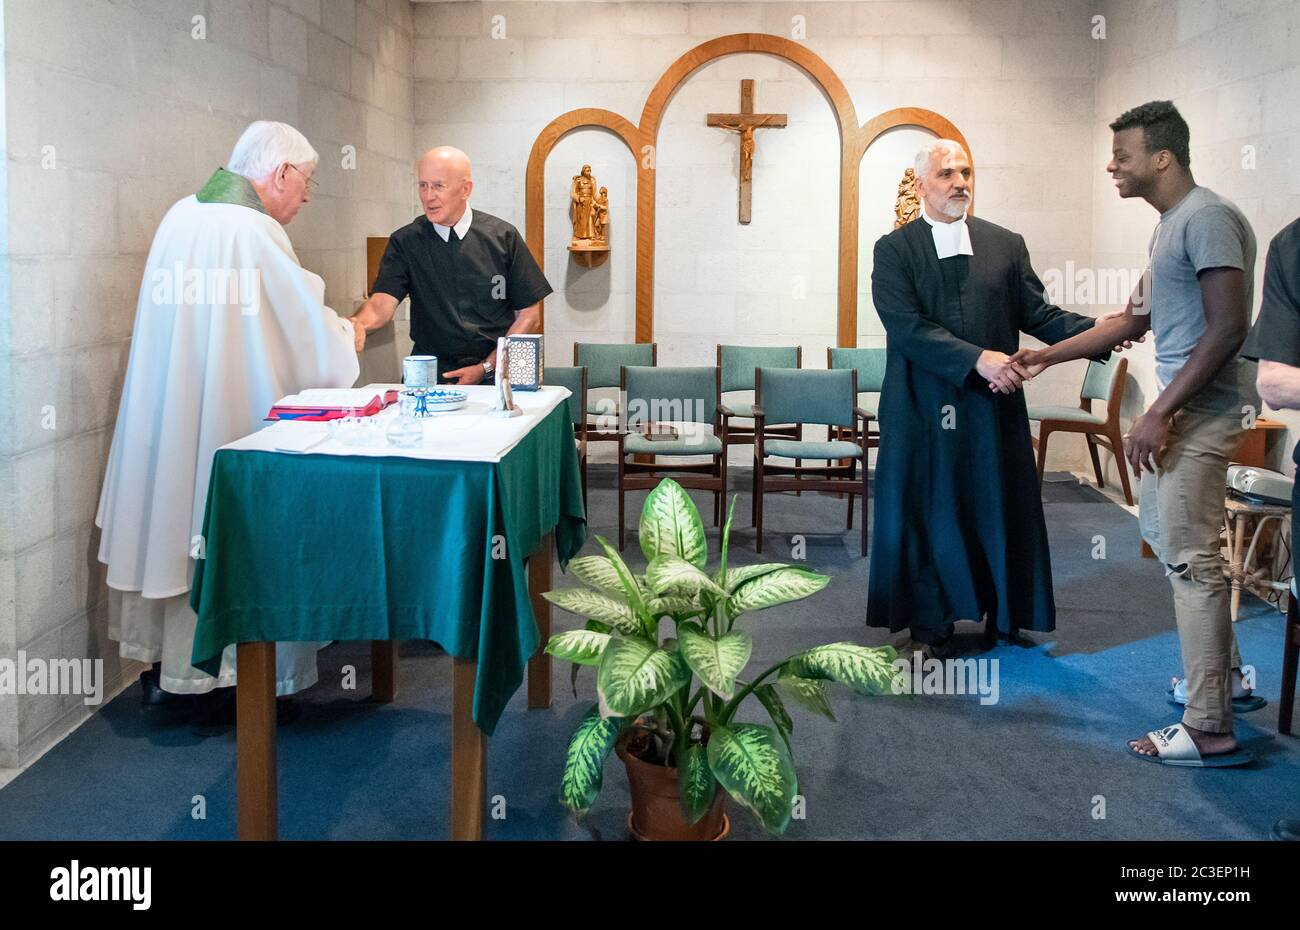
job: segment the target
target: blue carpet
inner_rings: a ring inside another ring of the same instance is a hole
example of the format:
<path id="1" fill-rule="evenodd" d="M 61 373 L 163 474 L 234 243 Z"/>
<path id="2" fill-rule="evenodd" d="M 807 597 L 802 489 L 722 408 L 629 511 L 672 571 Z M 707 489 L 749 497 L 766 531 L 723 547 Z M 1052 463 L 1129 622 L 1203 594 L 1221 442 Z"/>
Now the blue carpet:
<path id="1" fill-rule="evenodd" d="M 1044 486 L 1058 607 L 1058 631 L 982 654 L 999 660 L 999 702 L 984 707 L 974 695 L 863 699 L 835 689 L 835 723 L 795 710 L 794 750 L 805 804 L 786 835 L 813 839 L 1257 839 L 1281 816 L 1300 816 L 1300 740 L 1276 735 L 1283 619 L 1274 608 L 1247 597 L 1236 631 L 1246 662 L 1254 664 L 1269 707 L 1238 719 L 1238 736 L 1259 755 L 1254 766 L 1235 770 L 1182 770 L 1142 763 L 1125 754 L 1125 741 L 1180 717 L 1166 701 L 1168 679 L 1180 670 L 1170 590 L 1156 561 L 1139 559 L 1136 519 L 1085 485 L 1067 481 Z M 321 683 L 301 696 L 302 716 L 280 731 L 280 828 L 283 839 L 435 839 L 448 837 L 450 660 L 430 644 L 403 644 L 399 699 L 389 706 L 369 702 L 369 644 L 338 643 L 320 653 Z M 228 839 L 234 836 L 234 734 L 200 739 L 183 724 L 158 723 L 142 713 L 134 685 L 0 792 L 0 839 Z M 567 665 L 556 663 L 554 706 L 528 712 L 523 691 L 515 696 L 489 745 L 487 836 L 494 839 L 625 839 L 626 778 L 616 758 L 607 765 L 604 793 L 582 826 L 569 821 L 554 798 L 568 736 L 594 699 L 593 670 L 584 668 L 572 695 Z M 891 641 L 884 631 L 864 627 L 866 567 L 855 532 L 844 532 L 845 501 L 823 496 L 769 495 L 764 555 L 756 556 L 749 521 L 748 474 L 741 473 L 732 564 L 786 559 L 803 533 L 808 565 L 834 576 L 826 590 L 799 604 L 749 616 L 747 627 L 756 637 L 754 668 L 814 644 L 844 639 L 873 644 Z M 591 494 L 594 531 L 613 539 L 617 527 L 610 470 L 594 467 Z M 733 837 L 764 836 L 746 813 L 732 809 Z M 629 495 L 629 526 L 633 531 L 643 494 Z M 348 664 L 356 668 L 356 690 L 339 686 Z M 642 565 L 633 532 L 629 532 L 627 560 Z M 555 612 L 557 629 L 576 625 L 575 617 Z M 1106 559 L 1093 558 L 1099 535 L 1106 541 Z M 695 495 L 707 515 L 712 498 Z M 556 571 L 557 587 L 574 583 Z"/>

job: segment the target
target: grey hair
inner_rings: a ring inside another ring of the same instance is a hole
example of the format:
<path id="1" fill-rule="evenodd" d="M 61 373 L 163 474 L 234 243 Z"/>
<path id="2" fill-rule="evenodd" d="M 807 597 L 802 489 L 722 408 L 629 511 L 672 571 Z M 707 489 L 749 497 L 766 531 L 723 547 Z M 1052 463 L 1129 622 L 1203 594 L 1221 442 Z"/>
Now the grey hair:
<path id="1" fill-rule="evenodd" d="M 287 163 L 297 166 L 317 163 L 319 159 L 318 153 L 298 130 L 286 123 L 269 121 L 255 121 L 248 126 L 234 146 L 226 167 L 230 171 L 251 180 L 260 180 L 271 174 L 282 164 Z"/>
<path id="2" fill-rule="evenodd" d="M 917 178 L 923 178 L 928 176 L 931 164 L 931 156 L 937 150 L 949 151 L 954 149 L 965 154 L 964 148 L 958 142 L 948 139 L 934 139 L 927 143 L 917 152 L 914 162 L 914 173 Z"/>

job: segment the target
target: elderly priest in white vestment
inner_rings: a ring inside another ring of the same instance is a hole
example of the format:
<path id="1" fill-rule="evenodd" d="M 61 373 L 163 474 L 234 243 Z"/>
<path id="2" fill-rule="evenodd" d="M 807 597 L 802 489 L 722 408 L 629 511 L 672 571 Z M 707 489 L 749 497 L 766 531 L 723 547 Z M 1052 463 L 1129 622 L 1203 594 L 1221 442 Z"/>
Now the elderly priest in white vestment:
<path id="1" fill-rule="evenodd" d="M 219 168 L 196 195 L 187 196 L 169 209 L 155 235 L 142 281 L 125 382 L 96 520 L 102 531 L 99 559 L 107 565 L 111 635 L 124 657 L 161 664 L 159 683 L 167 693 L 199 694 L 236 684 L 235 646 L 228 649 L 216 678 L 190 664 L 196 616 L 188 603 L 195 558 L 202 557 L 200 534 L 214 450 L 262 427 L 267 410 L 281 397 L 308 388 L 352 386 L 359 373 L 351 323 L 324 304 L 324 280 L 301 267 L 284 228 L 310 199 L 311 177 L 319 157 L 303 135 L 287 124 L 261 121 L 251 124 L 236 143 L 226 169 Z M 316 643 L 281 643 L 277 649 L 277 693 L 287 696 L 316 682 Z"/>

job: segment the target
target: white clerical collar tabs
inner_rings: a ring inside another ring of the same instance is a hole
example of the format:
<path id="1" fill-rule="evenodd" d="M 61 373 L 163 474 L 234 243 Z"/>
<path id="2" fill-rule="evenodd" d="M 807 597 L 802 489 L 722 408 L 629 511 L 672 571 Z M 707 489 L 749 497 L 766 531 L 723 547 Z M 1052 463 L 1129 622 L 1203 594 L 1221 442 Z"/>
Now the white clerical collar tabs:
<path id="1" fill-rule="evenodd" d="M 974 255 L 965 213 L 957 220 L 951 223 L 940 223 L 929 217 L 923 206 L 921 216 L 930 227 L 937 257 L 942 259 L 960 255 Z"/>
<path id="2" fill-rule="evenodd" d="M 452 227 L 436 224 L 432 224 L 435 230 L 444 241 L 448 241 L 451 228 L 455 229 L 459 240 L 463 241 L 470 227 L 472 220 L 472 210 L 467 206 L 464 214 L 460 220 Z"/>

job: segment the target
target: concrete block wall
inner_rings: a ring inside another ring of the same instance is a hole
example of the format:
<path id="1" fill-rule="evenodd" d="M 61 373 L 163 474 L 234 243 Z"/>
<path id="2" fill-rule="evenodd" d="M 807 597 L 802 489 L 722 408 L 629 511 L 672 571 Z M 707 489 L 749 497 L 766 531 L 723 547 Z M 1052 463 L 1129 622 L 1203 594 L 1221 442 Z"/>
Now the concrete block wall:
<path id="1" fill-rule="evenodd" d="M 1293 168 L 1300 149 L 1300 110 L 1295 103 L 1300 87 L 1300 5 L 1282 0 L 1144 0 L 1101 4 L 1106 21 L 1097 85 L 1091 164 L 1097 170 L 1093 190 L 1093 262 L 1098 269 L 1145 268 L 1147 244 L 1159 215 L 1140 199 L 1120 200 L 1103 168 L 1110 157 L 1112 134 L 1106 125 L 1128 108 L 1155 99 L 1172 99 L 1188 122 L 1191 132 L 1191 168 L 1197 182 L 1234 201 L 1250 219 L 1258 244 L 1253 315 L 1258 309 L 1267 244 L 1278 231 L 1300 215 L 1300 185 Z M 1126 398 L 1126 414 L 1136 415 L 1157 392 L 1151 339 L 1130 352 L 1130 397 Z M 1267 415 L 1288 423 L 1288 436 L 1272 444 L 1272 467 L 1292 474 L 1291 450 L 1300 434 L 1300 414 L 1266 411 Z"/>
<path id="2" fill-rule="evenodd" d="M 103 657 L 109 683 L 132 680 L 140 666 L 120 660 L 106 633 L 106 590 L 93 520 L 121 390 L 142 270 L 155 228 L 170 204 L 196 190 L 226 158 L 241 131 L 255 118 L 279 119 L 298 126 L 318 149 L 320 192 L 287 230 L 302 263 L 325 278 L 327 303 L 348 316 L 365 290 L 364 239 L 408 222 L 414 211 L 412 10 L 407 0 L 204 0 L 184 4 L 163 0 L 8 0 L 3 5 L 7 205 L 3 218 L 11 232 L 0 266 L 8 287 L 9 312 L 0 312 L 7 338 L 0 346 L 0 417 L 11 417 L 0 432 L 0 656 L 20 650 L 39 658 Z M 89 712 L 77 696 L 0 698 L 0 768 L 24 765 Z M 390 379 L 391 365 L 367 361 L 367 374 Z"/>
<path id="3" fill-rule="evenodd" d="M 4 0 L 4 157 L 0 166 L 0 355 L 0 656 L 102 656 L 119 683 L 135 676 L 105 637 L 105 592 L 92 523 L 119 395 L 144 257 L 161 214 L 221 165 L 246 122 L 259 117 L 289 120 L 303 130 L 321 152 L 320 193 L 288 230 L 303 264 L 325 277 L 330 305 L 348 314 L 365 292 L 364 237 L 388 234 L 417 215 L 412 159 L 435 143 L 460 145 L 475 159 L 473 205 L 524 227 L 524 173 L 529 148 L 545 123 L 576 106 L 606 107 L 635 121 L 662 70 L 685 51 L 720 34 L 757 30 L 799 39 L 826 61 L 846 83 L 861 121 L 895 106 L 921 106 L 947 115 L 968 137 L 977 168 L 977 212 L 1024 235 L 1040 275 L 1076 268 L 1141 268 L 1154 218 L 1146 205 L 1118 202 L 1103 171 L 1111 137 L 1104 124 L 1135 102 L 1172 96 L 1193 123 L 1193 166 L 1200 181 L 1239 201 L 1256 227 L 1262 257 L 1269 237 L 1300 211 L 1300 194 L 1287 169 L 1300 136 L 1293 100 L 1300 85 L 1300 11 L 1286 0 L 936 0 L 782 3 L 411 2 L 394 0 Z M 779 59 L 742 54 L 701 67 L 670 100 L 660 138 L 655 335 L 663 364 L 708 363 L 716 342 L 802 343 L 808 366 L 819 367 L 834 336 L 838 144 L 832 111 L 808 77 Z M 546 168 L 546 270 L 558 293 L 548 300 L 548 362 L 567 365 L 573 341 L 633 338 L 635 181 L 630 154 L 608 133 L 584 130 L 558 144 Z M 870 247 L 891 225 L 895 186 L 923 134 L 900 128 L 872 146 L 861 166 L 859 345 L 884 344 L 870 300 Z M 72 698 L 0 700 L 0 769 L 21 765 L 45 749 L 87 712 Z M 704 113 L 736 108 L 740 79 L 753 77 L 759 111 L 788 113 L 789 128 L 758 131 L 752 224 L 736 222 L 737 139 L 704 125 Z M 601 269 L 581 269 L 568 260 L 567 187 L 584 162 L 610 192 L 613 254 Z M 390 380 L 410 341 L 401 318 L 395 332 L 374 335 L 361 380 Z M 1074 403 L 1084 370 L 1078 363 L 1051 371 L 1026 390 L 1033 403 Z M 1149 345 L 1132 352 L 1131 414 L 1153 390 Z M 1054 439 L 1051 468 L 1085 464 L 1080 440 Z M 1119 304 L 1096 295 L 1064 304 L 1091 314 Z M 1097 13 L 1106 16 L 1105 39 L 1093 36 Z M 1242 167 L 1248 144 L 1257 167 Z"/>
<path id="4" fill-rule="evenodd" d="M 647 95 L 661 74 L 680 54 L 718 35 L 750 31 L 797 36 L 845 81 L 861 122 L 896 106 L 922 106 L 946 115 L 967 135 L 977 167 L 978 214 L 1023 233 L 1039 270 L 1090 260 L 1093 120 L 1099 44 L 1089 36 L 1091 5 L 1075 0 L 882 0 L 858 3 L 416 3 L 416 148 L 454 143 L 474 158 L 476 185 L 472 203 L 523 228 L 526 157 L 539 131 L 557 115 L 579 106 L 606 107 L 637 123 Z M 655 333 L 661 364 L 711 364 L 716 343 L 803 344 L 805 365 L 825 366 L 825 347 L 835 343 L 838 188 L 838 139 L 833 112 L 816 85 L 796 67 L 774 57 L 746 53 L 712 62 L 690 76 L 667 105 L 659 142 Z M 546 273 L 558 292 L 547 300 L 547 358 L 551 364 L 570 364 L 574 341 L 632 341 L 634 321 L 635 174 L 631 155 L 617 138 L 598 129 L 569 134 L 554 149 L 546 166 Z M 870 149 L 861 169 L 859 345 L 884 345 L 870 298 L 870 256 L 876 238 L 892 228 L 895 189 L 923 134 L 902 129 Z M 567 256 L 569 182 L 586 162 L 610 193 L 612 256 L 597 270 L 580 269 Z M 705 126 L 705 113 L 736 111 L 741 78 L 755 78 L 757 111 L 789 113 L 789 128 L 757 131 L 752 224 L 737 224 L 737 135 Z M 1075 403 L 1084 370 L 1079 363 L 1050 371 L 1030 387 L 1031 403 Z M 1060 467 L 1087 461 L 1083 443 L 1059 439 Z"/>

